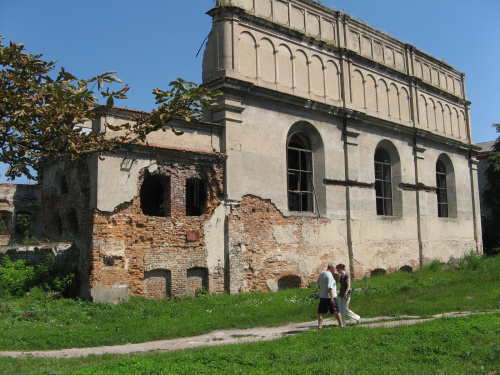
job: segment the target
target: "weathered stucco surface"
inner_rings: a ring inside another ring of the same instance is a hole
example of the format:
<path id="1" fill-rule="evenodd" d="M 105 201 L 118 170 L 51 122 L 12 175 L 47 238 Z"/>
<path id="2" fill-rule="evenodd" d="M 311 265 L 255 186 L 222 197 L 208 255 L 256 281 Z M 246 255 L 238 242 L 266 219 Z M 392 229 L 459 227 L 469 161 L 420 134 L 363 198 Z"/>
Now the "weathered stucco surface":
<path id="1" fill-rule="evenodd" d="M 476 147 L 471 140 L 468 102 L 465 93 L 464 75 L 449 65 L 345 15 L 308 0 L 220 0 L 208 13 L 213 19 L 213 27 L 207 43 L 203 63 L 203 80 L 208 87 L 223 91 L 215 106 L 206 110 L 206 122 L 197 124 L 175 123 L 175 127 L 185 133 L 181 137 L 168 130 L 149 135 L 147 145 L 124 146 L 116 153 L 101 160 L 94 155 L 79 163 L 47 162 L 43 171 L 43 215 L 47 233 L 60 239 L 74 239 L 81 255 L 82 295 L 97 301 L 115 301 L 135 295 L 157 298 L 205 292 L 263 291 L 308 286 L 328 262 L 345 263 L 355 277 L 362 277 L 379 268 L 394 272 L 404 266 L 415 268 L 434 259 L 445 260 L 473 251 L 482 253 L 477 175 Z M 296 134 L 304 140 L 303 172 L 309 179 L 300 193 L 311 197 L 303 211 L 291 205 L 293 171 L 288 160 Z M 377 207 L 375 153 L 381 149 L 385 151 L 384 162 L 390 169 L 386 198 L 390 199 L 392 210 L 382 214 Z M 109 132 L 105 124 L 119 124 L 133 120 L 134 110 L 112 108 L 87 126 L 96 132 Z M 447 215 L 438 213 L 437 161 L 445 167 Z"/>

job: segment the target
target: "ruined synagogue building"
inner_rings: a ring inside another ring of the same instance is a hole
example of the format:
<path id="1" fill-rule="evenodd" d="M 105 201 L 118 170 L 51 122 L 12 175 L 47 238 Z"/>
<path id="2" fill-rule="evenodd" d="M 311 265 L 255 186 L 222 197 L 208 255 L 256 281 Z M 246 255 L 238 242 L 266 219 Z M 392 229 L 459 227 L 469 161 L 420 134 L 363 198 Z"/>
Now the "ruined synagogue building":
<path id="1" fill-rule="evenodd" d="M 176 123 L 175 128 L 185 133 L 180 137 L 169 131 L 149 135 L 149 145 L 126 146 L 101 160 L 95 155 L 75 163 L 47 162 L 42 166 L 39 191 L 31 191 L 35 204 L 31 212 L 28 204 L 17 212 L 32 213 L 32 228 L 43 232 L 36 235 L 62 243 L 55 253 L 80 270 L 81 296 L 96 301 L 125 300 L 133 295 L 157 298 L 196 294 L 201 291 L 239 293 L 309 286 L 328 262 L 345 263 L 355 277 L 369 276 L 374 270 L 414 269 L 434 259 L 445 261 L 472 251 L 482 253 L 476 155 L 479 148 L 473 143 L 463 74 L 444 62 L 340 12 L 329 9 L 311 0 L 220 0 L 207 14 L 214 20 L 203 58 L 203 81 L 210 89 L 223 91 L 215 106 L 206 112 L 205 122 L 196 124 Z M 118 124 L 130 121 L 135 110 L 113 108 L 91 123 L 84 124 L 96 132 L 107 132 L 105 123 Z M 0 210 L 9 223 L 5 241 L 15 235 L 15 205 L 2 199 Z M 3 250 L 19 257 L 34 256 L 32 247 Z"/>

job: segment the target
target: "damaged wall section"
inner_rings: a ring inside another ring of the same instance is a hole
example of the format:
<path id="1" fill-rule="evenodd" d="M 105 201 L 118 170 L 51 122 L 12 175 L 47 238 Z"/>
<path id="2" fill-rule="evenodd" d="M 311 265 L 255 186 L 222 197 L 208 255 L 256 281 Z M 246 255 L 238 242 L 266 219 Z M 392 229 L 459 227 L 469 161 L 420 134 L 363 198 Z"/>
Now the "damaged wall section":
<path id="1" fill-rule="evenodd" d="M 136 185 L 136 194 L 131 201 L 120 204 L 111 212 L 96 210 L 94 216 L 90 285 L 92 299 L 99 301 L 126 299 L 130 295 L 143 295 L 149 298 L 162 298 L 183 295 L 194 295 L 203 288 L 215 292 L 224 292 L 224 246 L 207 246 L 207 236 L 215 235 L 209 231 L 217 230 L 216 238 L 223 236 L 223 225 L 206 225 L 212 220 L 223 195 L 223 176 L 224 156 L 215 152 L 196 152 L 177 149 L 157 148 L 152 158 L 147 160 L 139 154 L 129 153 L 128 158 L 135 161 L 136 167 L 128 171 L 128 183 Z M 100 161 L 99 168 L 110 171 L 119 155 Z M 103 199 L 102 195 L 113 195 L 114 191 L 98 187 L 98 202 Z"/>
<path id="2" fill-rule="evenodd" d="M 331 220 L 310 216 L 285 217 L 271 201 L 250 195 L 245 195 L 240 204 L 233 206 L 228 216 L 230 280 L 229 293 L 276 290 L 292 287 L 307 287 L 309 283 L 315 282 L 318 274 L 322 271 L 327 263 L 333 260 L 344 263 L 349 262 L 345 237 L 338 234 L 345 233 L 345 220 Z"/>

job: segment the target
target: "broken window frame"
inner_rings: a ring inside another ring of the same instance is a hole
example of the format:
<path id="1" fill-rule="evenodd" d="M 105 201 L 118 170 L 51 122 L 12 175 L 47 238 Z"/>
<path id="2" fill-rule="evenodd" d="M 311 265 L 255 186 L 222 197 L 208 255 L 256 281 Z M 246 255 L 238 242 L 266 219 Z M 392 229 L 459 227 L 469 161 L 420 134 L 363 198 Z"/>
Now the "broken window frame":
<path id="1" fill-rule="evenodd" d="M 313 154 L 310 141 L 306 134 L 299 132 L 295 132 L 290 135 L 287 142 L 287 180 L 288 202 L 288 210 L 296 212 L 309 212 L 313 213 L 315 210 L 314 200 L 313 169 Z M 293 161 L 292 156 L 294 153 L 297 155 Z"/>
<path id="2" fill-rule="evenodd" d="M 201 178 L 193 177 L 195 178 L 186 178 L 186 216 L 201 216 L 205 208 L 207 198 L 206 197 L 207 195 L 204 182 Z"/>
<path id="3" fill-rule="evenodd" d="M 386 216 L 393 216 L 393 205 L 392 182 L 392 166 L 389 154 L 384 148 L 380 147 L 376 149 L 374 159 L 375 182 L 376 198 L 376 205 L 377 215 Z"/>

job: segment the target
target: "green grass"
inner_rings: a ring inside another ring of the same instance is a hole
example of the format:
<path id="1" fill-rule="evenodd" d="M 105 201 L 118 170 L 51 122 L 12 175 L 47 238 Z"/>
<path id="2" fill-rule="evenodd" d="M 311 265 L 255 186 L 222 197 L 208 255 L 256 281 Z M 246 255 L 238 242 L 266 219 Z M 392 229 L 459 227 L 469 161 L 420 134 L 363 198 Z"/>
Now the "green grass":
<path id="1" fill-rule="evenodd" d="M 30 358 L 20 359 L 0 358 L 0 369 L 4 375 L 15 374 L 210 374 L 397 374 L 497 374 L 500 369 L 500 313 L 456 318 L 444 318 L 416 325 L 391 328 L 372 328 L 354 327 L 346 329 L 332 328 L 321 331 L 313 331 L 268 342 L 192 349 L 169 353 L 151 353 L 122 356 L 114 355 L 92 356 L 85 358 L 61 359 L 48 359 Z"/>
<path id="2" fill-rule="evenodd" d="M 316 320 L 317 294 L 315 289 L 281 291 L 277 293 L 264 293 L 229 295 L 215 295 L 179 300 L 147 300 L 139 297 L 118 305 L 94 303 L 76 300 L 47 300 L 36 294 L 22 298 L 0 301 L 0 350 L 41 350 L 123 344 L 197 335 L 220 329 L 281 325 L 290 322 Z M 500 257 L 479 259 L 471 255 L 462 260 L 459 269 L 452 268 L 442 269 L 441 265 L 434 263 L 411 274 L 403 272 L 356 281 L 352 285 L 357 291 L 353 294 L 351 308 L 363 317 L 413 315 L 422 316 L 451 311 L 480 311 L 500 309 Z"/>

